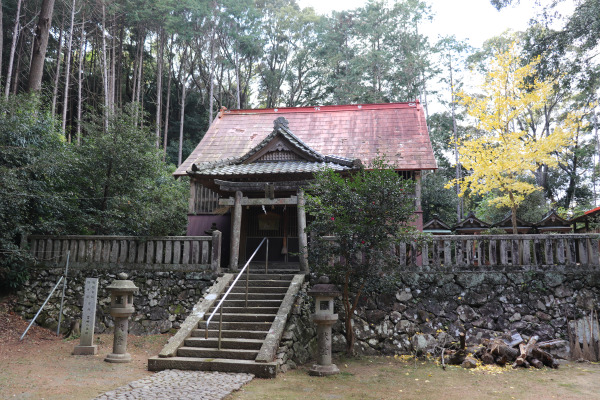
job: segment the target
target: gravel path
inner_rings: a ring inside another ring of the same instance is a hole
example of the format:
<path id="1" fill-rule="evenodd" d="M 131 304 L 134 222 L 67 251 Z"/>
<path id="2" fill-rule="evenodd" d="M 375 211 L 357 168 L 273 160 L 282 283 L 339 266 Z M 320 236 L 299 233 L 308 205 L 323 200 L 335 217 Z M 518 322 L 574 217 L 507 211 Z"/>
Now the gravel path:
<path id="1" fill-rule="evenodd" d="M 232 392 L 239 389 L 245 384 L 252 380 L 254 376 L 250 374 L 172 370 L 163 370 L 150 377 L 138 380 L 121 387 L 98 396 L 93 400 L 100 400 L 143 399 L 147 400 L 160 399 L 174 399 L 183 400 L 187 399 L 202 400 L 216 400 L 223 399 Z"/>

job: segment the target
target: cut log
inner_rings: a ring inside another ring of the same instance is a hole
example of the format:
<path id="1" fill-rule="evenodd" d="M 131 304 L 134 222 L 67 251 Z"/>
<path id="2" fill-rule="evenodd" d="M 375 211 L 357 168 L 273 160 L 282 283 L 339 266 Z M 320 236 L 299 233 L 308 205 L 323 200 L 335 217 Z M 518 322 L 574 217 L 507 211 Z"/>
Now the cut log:
<path id="1" fill-rule="evenodd" d="M 534 348 L 536 343 L 538 339 L 538 336 L 531 337 L 529 341 L 525 346 L 522 342 L 519 346 L 520 354 L 517 358 L 515 362 L 516 366 L 526 366 L 523 364 L 527 363 L 526 358 L 530 355 L 533 348 Z"/>
<path id="2" fill-rule="evenodd" d="M 482 355 L 481 359 L 483 363 L 483 364 L 490 365 L 495 363 L 495 359 L 491 352 L 487 352 Z"/>
<path id="3" fill-rule="evenodd" d="M 545 365 L 551 368 L 557 369 L 558 367 L 558 363 L 554 358 L 552 355 L 545 351 L 536 347 L 532 349 L 531 354 L 532 357 L 539 360 Z"/>
<path id="4" fill-rule="evenodd" d="M 531 365 L 538 369 L 541 369 L 544 365 L 540 360 L 536 359 L 537 358 L 530 357 L 528 360 Z"/>
<path id="5" fill-rule="evenodd" d="M 517 349 L 510 347 L 503 342 L 505 341 L 499 340 L 494 340 L 489 346 L 493 355 L 500 356 L 506 356 L 510 360 L 514 360 L 518 357 L 520 353 Z"/>

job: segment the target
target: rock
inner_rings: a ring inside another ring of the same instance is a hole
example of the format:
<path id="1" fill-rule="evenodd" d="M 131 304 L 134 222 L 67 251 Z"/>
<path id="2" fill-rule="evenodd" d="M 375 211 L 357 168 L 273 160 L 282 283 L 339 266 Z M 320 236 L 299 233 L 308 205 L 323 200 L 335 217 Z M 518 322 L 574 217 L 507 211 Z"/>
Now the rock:
<path id="1" fill-rule="evenodd" d="M 475 287 L 480 285 L 484 282 L 485 278 L 485 273 L 468 273 L 466 274 L 458 274 L 456 280 L 459 285 L 466 289 Z"/>
<path id="2" fill-rule="evenodd" d="M 456 311 L 461 321 L 465 322 L 474 320 L 480 317 L 479 316 L 470 306 L 464 305 L 462 305 L 458 307 Z"/>
<path id="3" fill-rule="evenodd" d="M 396 294 L 396 299 L 401 302 L 405 302 L 411 300 L 413 297 L 410 291 L 411 290 L 407 288 L 402 291 L 400 291 L 397 293 Z"/>
<path id="4" fill-rule="evenodd" d="M 417 334 L 412 337 L 411 341 L 411 345 L 413 350 L 416 354 L 421 354 L 431 352 L 435 347 L 437 343 L 436 339 L 430 334 Z"/>
<path id="5" fill-rule="evenodd" d="M 370 310 L 366 312 L 366 316 L 367 320 L 370 324 L 377 324 L 381 322 L 386 316 L 387 314 L 385 311 L 381 310 Z"/>
<path id="6" fill-rule="evenodd" d="M 476 368 L 477 366 L 477 360 L 471 357 L 466 357 L 462 364 L 461 363 L 461 367 L 469 369 Z"/>

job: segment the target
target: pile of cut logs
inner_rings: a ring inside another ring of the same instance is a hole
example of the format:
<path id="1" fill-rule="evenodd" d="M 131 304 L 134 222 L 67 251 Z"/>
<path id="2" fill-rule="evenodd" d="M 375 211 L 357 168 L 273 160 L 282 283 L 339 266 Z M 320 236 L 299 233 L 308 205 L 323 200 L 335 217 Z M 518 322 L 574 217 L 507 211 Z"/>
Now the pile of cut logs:
<path id="1" fill-rule="evenodd" d="M 538 368 L 545 366 L 552 368 L 558 368 L 558 362 L 546 349 L 552 348 L 556 341 L 538 342 L 538 336 L 532 336 L 526 344 L 519 334 L 512 335 L 511 339 L 507 340 L 499 338 L 493 339 L 485 339 L 480 346 L 470 347 L 466 347 L 466 336 L 462 332 L 459 337 L 460 340 L 457 349 L 444 349 L 442 359 L 442 365 L 445 369 L 446 364 L 455 365 L 460 365 L 466 368 L 476 368 L 479 359 L 482 364 L 495 364 L 501 366 L 512 364 L 513 368 L 522 367 L 528 368 L 531 366 Z"/>

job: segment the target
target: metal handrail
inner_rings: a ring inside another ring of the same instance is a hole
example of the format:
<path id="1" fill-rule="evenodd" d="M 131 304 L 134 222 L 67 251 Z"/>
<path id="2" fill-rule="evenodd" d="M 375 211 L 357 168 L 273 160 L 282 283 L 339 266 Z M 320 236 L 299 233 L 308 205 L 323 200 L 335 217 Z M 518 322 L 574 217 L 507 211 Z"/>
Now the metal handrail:
<path id="1" fill-rule="evenodd" d="M 215 313 L 220 309 L 219 324 L 218 349 L 221 350 L 222 317 L 223 313 L 223 309 L 222 304 L 241 276 L 247 270 L 246 277 L 246 284 L 245 303 L 245 307 L 249 306 L 248 305 L 248 292 L 249 270 L 249 265 L 252 260 L 257 253 L 260 248 L 265 241 L 267 242 L 267 250 L 265 259 L 265 273 L 268 269 L 268 244 L 269 240 L 265 236 L 256 249 L 250 257 L 242 269 L 238 274 L 231 285 L 217 305 L 209 317 L 206 321 L 205 334 L 205 339 L 208 339 L 208 332 L 209 324 Z"/>

